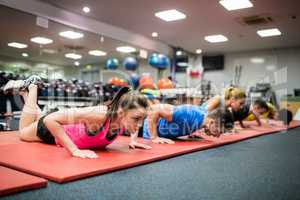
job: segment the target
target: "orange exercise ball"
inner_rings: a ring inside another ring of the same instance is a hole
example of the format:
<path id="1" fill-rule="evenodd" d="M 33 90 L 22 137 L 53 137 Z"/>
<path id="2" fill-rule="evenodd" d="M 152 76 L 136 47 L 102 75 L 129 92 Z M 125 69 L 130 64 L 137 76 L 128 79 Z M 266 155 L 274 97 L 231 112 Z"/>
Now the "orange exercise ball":
<path id="1" fill-rule="evenodd" d="M 118 83 L 119 79 L 118 77 L 112 77 L 108 82 L 109 84 L 116 85 Z"/>
<path id="2" fill-rule="evenodd" d="M 121 79 L 117 77 L 113 77 L 107 82 L 110 84 L 117 86 L 128 86 L 127 80 L 126 82 L 124 79 Z"/>
<path id="3" fill-rule="evenodd" d="M 146 89 L 153 89 L 154 87 L 154 82 L 152 78 L 153 77 L 147 76 L 142 76 L 139 81 L 140 88 L 144 89 L 148 88 Z"/>
<path id="4" fill-rule="evenodd" d="M 128 86 L 128 82 L 123 79 L 119 79 L 119 81 L 117 85 L 118 86 Z"/>
<path id="5" fill-rule="evenodd" d="M 158 90 L 159 89 L 167 89 L 174 88 L 173 82 L 169 79 L 167 78 L 162 78 L 164 79 L 160 79 L 157 83 Z"/>

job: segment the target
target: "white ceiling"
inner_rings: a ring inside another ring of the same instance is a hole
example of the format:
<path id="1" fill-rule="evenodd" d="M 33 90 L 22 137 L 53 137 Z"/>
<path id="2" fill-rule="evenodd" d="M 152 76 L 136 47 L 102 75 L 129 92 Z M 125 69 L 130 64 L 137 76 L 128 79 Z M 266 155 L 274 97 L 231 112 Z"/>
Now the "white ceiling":
<path id="1" fill-rule="evenodd" d="M 288 0 L 284 1 L 276 0 L 252 0 L 254 7 L 246 9 L 228 12 L 215 0 L 122 0 L 62 0 L 58 1 L 50 0 L 37 0 L 36 2 L 57 7 L 92 19 L 119 27 L 128 31 L 146 36 L 153 40 L 173 46 L 179 46 L 190 52 L 194 52 L 197 48 L 201 48 L 205 54 L 236 52 L 243 51 L 276 48 L 280 48 L 300 46 L 300 0 Z M 0 36 L 0 54 L 12 57 L 21 58 L 27 60 L 38 61 L 65 66 L 74 65 L 74 60 L 65 58 L 64 54 L 73 51 L 65 48 L 65 45 L 81 46 L 85 48 L 76 52 L 83 55 L 83 59 L 79 60 L 81 64 L 86 64 L 103 63 L 109 57 L 123 58 L 124 54 L 117 53 L 114 49 L 118 46 L 124 45 L 128 43 L 106 37 L 104 43 L 100 43 L 100 35 L 85 31 L 77 30 L 85 34 L 84 38 L 77 40 L 71 40 L 60 37 L 58 33 L 64 30 L 75 29 L 53 21 L 49 21 L 49 28 L 46 29 L 36 26 L 36 14 L 31 14 L 0 5 L 0 23 L 1 29 Z M 167 23 L 153 16 L 155 12 L 175 8 L 187 15 L 187 19 L 180 21 Z M 252 26 L 242 24 L 238 21 L 242 17 L 262 14 L 271 16 L 274 21 L 266 25 Z M 267 38 L 260 38 L 256 33 L 257 29 L 278 27 L 282 31 L 282 36 Z M 229 42 L 217 44 L 210 44 L 204 40 L 204 36 L 211 34 L 224 34 L 229 38 Z M 30 42 L 30 38 L 38 35 L 46 36 L 54 40 L 53 44 L 40 47 L 36 44 Z M 13 41 L 27 43 L 30 46 L 25 50 L 16 49 L 7 46 L 7 43 Z M 95 57 L 87 54 L 90 49 L 99 49 L 108 52 L 108 56 L 104 57 Z M 50 55 L 40 52 L 45 48 L 58 50 L 57 54 Z M 91 13 L 85 14 L 81 11 L 83 6 L 87 6 L 91 7 Z M 151 38 L 151 34 L 154 30 L 160 34 L 157 39 Z M 30 55 L 29 58 L 22 58 L 20 54 L 24 51 Z M 296 20 L 291 17 L 296 15 Z"/>
<path id="2" fill-rule="evenodd" d="M 78 61 L 82 64 L 93 64 L 105 62 L 108 57 L 122 58 L 129 54 L 123 54 L 116 52 L 116 47 L 125 45 L 129 45 L 127 43 L 118 41 L 104 36 L 104 43 L 99 42 L 101 36 L 96 34 L 85 31 L 77 30 L 49 20 L 49 28 L 47 29 L 40 27 L 36 25 L 36 16 L 6 7 L 0 5 L 0 25 L 1 29 L 0 46 L 0 55 L 32 61 L 40 62 L 44 62 L 52 64 L 65 66 L 74 65 L 74 60 L 63 57 L 65 54 L 74 52 L 83 55 L 82 59 Z M 83 38 L 76 40 L 71 40 L 58 36 L 59 32 L 66 30 L 74 30 L 84 34 Z M 30 42 L 30 38 L 35 36 L 42 36 L 50 38 L 54 41 L 52 44 L 46 45 L 41 47 L 37 44 Z M 104 57 L 96 57 L 88 54 L 88 50 L 99 49 L 108 53 L 108 55 Z M 6 46 L 10 42 L 16 42 L 28 44 L 28 48 L 24 49 L 19 49 Z M 59 51 L 55 54 L 49 54 L 41 52 L 44 49 L 53 49 Z M 83 49 L 74 51 L 65 47 L 66 45 L 71 46 L 78 46 L 83 47 Z M 29 54 L 29 58 L 24 58 L 20 55 L 24 52 Z"/>
<path id="3" fill-rule="evenodd" d="M 300 46 L 300 0 L 252 0 L 254 7 L 246 9 L 233 11 L 229 12 L 220 5 L 217 0 L 58 0 L 40 0 L 63 9 L 93 18 L 106 23 L 126 29 L 130 31 L 150 37 L 153 31 L 158 32 L 160 41 L 173 46 L 179 46 L 193 53 L 197 48 L 201 48 L 205 53 L 214 53 L 218 52 L 222 53 L 252 50 Z M 154 13 L 158 11 L 167 10 L 168 9 L 176 9 L 186 14 L 187 18 L 181 21 L 167 23 L 155 17 Z M 238 22 L 240 17 L 266 14 L 272 17 L 273 22 L 265 25 L 253 26 L 244 25 Z M 257 29 L 269 28 L 278 27 L 282 33 L 282 36 L 269 38 L 260 38 L 256 33 Z M 204 40 L 204 36 L 213 34 L 223 34 L 228 37 L 229 41 L 225 43 L 215 44 L 208 43 Z M 88 6 L 92 9 L 88 15 L 81 12 L 83 6 Z M 296 15 L 296 19 L 292 19 L 292 15 Z"/>

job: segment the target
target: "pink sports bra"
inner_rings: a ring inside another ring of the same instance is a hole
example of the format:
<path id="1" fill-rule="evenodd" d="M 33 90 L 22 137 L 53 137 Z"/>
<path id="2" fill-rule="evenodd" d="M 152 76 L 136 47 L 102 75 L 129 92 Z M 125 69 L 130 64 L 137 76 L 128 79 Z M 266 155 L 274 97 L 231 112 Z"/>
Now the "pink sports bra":
<path id="1" fill-rule="evenodd" d="M 89 135 L 87 129 L 87 127 L 82 123 L 77 124 L 63 125 L 64 130 L 70 138 L 79 149 L 99 149 L 104 148 L 108 145 L 112 143 L 117 137 L 123 133 L 125 129 L 124 128 L 120 129 L 118 133 L 110 140 L 108 140 L 107 136 L 106 136 L 109 130 L 110 125 L 110 121 L 106 121 L 103 126 L 96 135 Z M 61 146 L 60 142 L 56 139 L 56 144 L 60 146 Z"/>

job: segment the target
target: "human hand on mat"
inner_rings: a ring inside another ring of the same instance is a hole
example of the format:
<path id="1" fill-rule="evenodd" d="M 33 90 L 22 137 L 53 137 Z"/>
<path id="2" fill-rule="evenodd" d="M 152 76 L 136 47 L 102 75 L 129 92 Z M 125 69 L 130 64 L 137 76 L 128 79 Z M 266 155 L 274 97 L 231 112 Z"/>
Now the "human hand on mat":
<path id="1" fill-rule="evenodd" d="M 153 138 L 152 141 L 153 143 L 162 144 L 174 144 L 175 142 L 173 140 L 165 138 L 157 137 Z"/>
<path id="2" fill-rule="evenodd" d="M 242 129 L 246 129 L 252 127 L 248 124 L 243 124 L 245 125 L 241 126 Z"/>
<path id="3" fill-rule="evenodd" d="M 147 150 L 152 149 L 152 147 L 148 145 L 136 142 L 130 142 L 129 147 L 130 148 L 134 149 L 137 148 L 146 149 Z"/>
<path id="4" fill-rule="evenodd" d="M 72 156 L 82 158 L 98 158 L 98 156 L 94 151 L 88 150 L 83 150 L 77 149 L 72 152 Z"/>

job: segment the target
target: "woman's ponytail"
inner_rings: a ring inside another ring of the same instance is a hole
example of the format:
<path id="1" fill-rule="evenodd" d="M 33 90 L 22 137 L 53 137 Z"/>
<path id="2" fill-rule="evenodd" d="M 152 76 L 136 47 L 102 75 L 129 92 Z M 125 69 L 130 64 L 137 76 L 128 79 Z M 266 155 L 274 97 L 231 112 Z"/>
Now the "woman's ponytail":
<path id="1" fill-rule="evenodd" d="M 119 106 L 119 102 L 122 96 L 127 93 L 131 90 L 129 87 L 122 87 L 115 95 L 112 100 L 107 106 L 108 106 L 107 118 L 110 119 L 111 119 L 115 118 L 117 111 L 117 110 Z"/>

